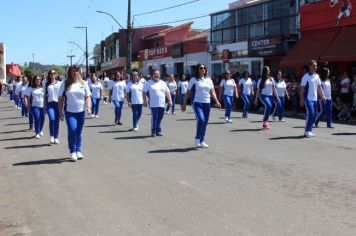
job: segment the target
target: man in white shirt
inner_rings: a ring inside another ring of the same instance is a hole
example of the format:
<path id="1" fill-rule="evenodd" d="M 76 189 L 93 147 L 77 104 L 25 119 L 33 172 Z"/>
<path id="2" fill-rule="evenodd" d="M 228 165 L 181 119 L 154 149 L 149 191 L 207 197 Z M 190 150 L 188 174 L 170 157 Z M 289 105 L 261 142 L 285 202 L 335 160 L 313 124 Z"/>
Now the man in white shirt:
<path id="1" fill-rule="evenodd" d="M 351 100 L 349 94 L 350 96 L 350 85 L 351 81 L 346 72 L 343 75 L 342 79 L 340 83 L 340 88 L 341 86 L 340 93 L 340 97 L 343 103 L 345 104 L 350 103 Z"/>

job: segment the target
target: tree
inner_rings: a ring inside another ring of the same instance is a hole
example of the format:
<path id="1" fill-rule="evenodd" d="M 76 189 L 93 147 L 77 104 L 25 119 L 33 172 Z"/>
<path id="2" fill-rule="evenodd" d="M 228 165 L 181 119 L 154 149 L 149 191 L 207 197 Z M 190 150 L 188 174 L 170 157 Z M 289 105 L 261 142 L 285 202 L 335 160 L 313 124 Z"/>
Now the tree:
<path id="1" fill-rule="evenodd" d="M 23 74 L 27 77 L 32 77 L 34 74 L 33 70 L 27 67 L 23 67 Z"/>

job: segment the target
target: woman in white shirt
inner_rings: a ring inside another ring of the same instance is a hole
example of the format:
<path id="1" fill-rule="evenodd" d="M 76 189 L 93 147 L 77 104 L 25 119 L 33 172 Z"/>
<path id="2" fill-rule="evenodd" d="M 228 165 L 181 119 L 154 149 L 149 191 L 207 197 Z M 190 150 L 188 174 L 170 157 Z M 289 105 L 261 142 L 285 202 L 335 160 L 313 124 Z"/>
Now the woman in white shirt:
<path id="1" fill-rule="evenodd" d="M 287 85 L 282 75 L 282 71 L 279 70 L 277 73 L 277 77 L 278 81 L 276 85 L 276 88 L 277 94 L 279 98 L 279 102 L 276 101 L 275 104 L 275 108 L 272 115 L 272 119 L 275 120 L 276 118 L 274 117 L 278 114 L 280 123 L 281 122 L 285 122 L 284 118 L 285 112 L 285 98 L 286 96 L 288 100 L 290 99 L 289 96 L 287 89 Z"/>
<path id="2" fill-rule="evenodd" d="M 14 90 L 13 92 L 14 88 L 14 83 L 13 85 L 14 81 L 14 78 L 10 78 L 7 84 L 6 84 L 9 95 L 10 102 L 11 101 L 15 100 L 14 99 L 14 92 L 13 94 Z"/>
<path id="3" fill-rule="evenodd" d="M 60 119 L 64 121 L 64 117 L 63 110 L 64 110 L 66 122 L 68 127 L 68 144 L 70 152 L 70 159 L 73 161 L 84 158 L 81 152 L 82 140 L 82 132 L 84 124 L 85 118 L 85 109 L 90 116 L 91 111 L 91 102 L 90 98 L 91 94 L 90 90 L 86 82 L 82 78 L 80 72 L 80 68 L 74 65 L 68 68 L 68 78 L 61 85 L 59 92 L 60 95 L 59 100 L 59 105 Z"/>
<path id="4" fill-rule="evenodd" d="M 126 92 L 126 97 L 128 104 L 129 107 L 131 107 L 133 115 L 133 126 L 132 131 L 138 131 L 138 123 L 142 113 L 143 102 L 143 98 L 142 93 L 144 85 L 140 80 L 139 74 L 136 71 L 132 73 L 132 81 L 128 86 Z"/>
<path id="5" fill-rule="evenodd" d="M 234 96 L 234 94 L 237 100 L 238 96 L 238 93 L 236 84 L 234 80 L 230 71 L 226 71 L 225 74 L 225 79 L 222 80 L 220 84 L 219 92 L 220 96 L 220 102 L 223 98 L 225 109 L 226 109 L 225 114 L 225 122 L 228 123 L 232 123 L 231 115 L 232 107 L 233 109 Z"/>
<path id="6" fill-rule="evenodd" d="M 239 85 L 241 96 L 242 99 L 244 104 L 243 111 L 243 118 L 247 118 L 248 116 L 248 111 L 250 107 L 251 100 L 251 96 L 254 96 L 254 89 L 253 82 L 249 76 L 249 73 L 246 71 L 244 71 L 240 80 L 239 81 Z"/>
<path id="7" fill-rule="evenodd" d="M 101 83 L 98 80 L 95 74 L 92 74 L 91 77 L 91 82 L 90 87 L 89 85 L 92 94 L 91 99 L 92 105 L 92 109 L 91 113 L 92 113 L 91 117 L 94 118 L 99 118 L 98 114 L 100 102 L 102 97 L 103 87 Z"/>
<path id="8" fill-rule="evenodd" d="M 21 105 L 19 97 L 19 88 L 22 84 L 22 80 L 21 77 L 17 77 L 14 83 L 13 89 L 15 106 L 17 109 L 21 109 Z"/>
<path id="9" fill-rule="evenodd" d="M 184 98 L 187 90 L 188 84 L 188 80 L 187 82 L 186 77 L 184 74 L 181 76 L 181 80 L 178 83 L 178 90 L 177 90 L 179 94 L 180 105 L 182 105 L 184 101 Z"/>
<path id="10" fill-rule="evenodd" d="M 326 113 L 327 121 L 327 128 L 334 128 L 332 124 L 332 111 L 333 105 L 331 93 L 331 85 L 329 75 L 330 77 L 330 72 L 328 68 L 323 68 L 320 74 L 321 84 L 325 97 L 325 101 L 319 98 L 320 111 L 317 115 L 315 121 L 315 127 L 319 127 L 319 123 L 322 118 Z"/>
<path id="11" fill-rule="evenodd" d="M 115 123 L 118 125 L 122 125 L 121 121 L 122 109 L 125 97 L 125 91 L 127 87 L 126 82 L 123 77 L 123 76 L 120 72 L 116 72 L 114 80 L 109 84 L 109 103 L 113 102 L 115 107 Z"/>
<path id="12" fill-rule="evenodd" d="M 165 105 L 165 98 L 167 98 L 168 106 L 172 106 L 171 96 L 170 95 L 170 91 L 166 83 L 161 80 L 160 73 L 158 70 L 154 70 L 153 73 L 152 79 L 146 82 L 143 89 L 143 93 L 144 106 L 147 107 L 149 99 L 149 106 L 151 110 L 152 119 L 151 128 L 151 136 L 153 137 L 158 136 L 162 136 L 162 132 L 161 123 L 164 115 Z"/>
<path id="13" fill-rule="evenodd" d="M 195 138 L 195 145 L 198 147 L 208 148 L 208 146 L 205 142 L 205 136 L 210 114 L 211 104 L 211 98 L 213 98 L 219 108 L 221 108 L 221 105 L 218 100 L 216 96 L 213 83 L 211 79 L 208 75 L 207 66 L 201 63 L 198 63 L 195 75 L 189 82 L 187 91 L 181 110 L 185 112 L 188 99 L 191 93 L 195 94 L 193 99 L 194 103 L 193 107 L 197 121 L 196 133 Z"/>
<path id="14" fill-rule="evenodd" d="M 176 92 L 178 87 L 176 81 L 175 83 L 174 75 L 172 74 L 170 74 L 168 78 L 167 85 L 170 91 L 170 93 L 172 104 L 171 109 L 172 107 L 172 114 L 176 114 L 175 111 Z M 168 115 L 169 113 L 170 105 L 169 107 L 167 103 L 166 112 Z"/>
<path id="15" fill-rule="evenodd" d="M 56 72 L 54 69 L 48 71 L 48 74 L 45 86 L 46 90 L 45 89 L 46 95 L 47 113 L 49 118 L 49 122 L 50 140 L 51 143 L 58 144 L 60 143 L 58 138 L 59 134 L 59 125 L 60 121 L 59 112 L 58 102 L 59 94 L 59 90 L 61 85 L 61 81 L 57 81 Z"/>
<path id="16" fill-rule="evenodd" d="M 278 98 L 274 80 L 271 76 L 270 69 L 268 66 L 265 66 L 262 71 L 262 78 L 258 80 L 257 87 L 257 91 L 255 100 L 255 104 L 257 107 L 258 101 L 259 98 L 260 100 L 264 106 L 263 128 L 264 129 L 270 129 L 269 122 L 268 122 L 271 111 L 274 101 L 274 95 L 276 98 L 277 102 L 279 102 L 279 98 Z"/>
<path id="17" fill-rule="evenodd" d="M 19 96 L 21 103 L 21 113 L 22 117 L 27 117 L 28 115 L 25 99 L 25 93 L 26 89 L 28 86 L 28 81 L 27 77 L 24 77 L 22 84 L 19 88 Z"/>
<path id="18" fill-rule="evenodd" d="M 43 87 L 42 86 L 42 81 L 41 77 L 35 75 L 32 79 L 31 83 L 31 87 L 25 95 L 27 110 L 29 113 L 30 109 L 34 119 L 35 127 L 35 135 L 36 133 L 35 139 L 39 139 L 43 134 L 42 130 L 44 122 L 44 98 L 45 92 Z"/>

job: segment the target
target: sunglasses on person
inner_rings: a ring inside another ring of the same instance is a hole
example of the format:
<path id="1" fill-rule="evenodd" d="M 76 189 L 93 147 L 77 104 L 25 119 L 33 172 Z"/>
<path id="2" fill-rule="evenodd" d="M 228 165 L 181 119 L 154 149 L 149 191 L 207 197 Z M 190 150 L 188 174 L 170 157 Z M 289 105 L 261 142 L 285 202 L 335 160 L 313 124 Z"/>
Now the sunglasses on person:
<path id="1" fill-rule="evenodd" d="M 206 70 L 206 67 L 201 67 L 198 69 L 202 70 Z"/>
<path id="2" fill-rule="evenodd" d="M 49 75 L 53 75 L 57 73 L 53 71 L 49 73 L 51 74 Z"/>

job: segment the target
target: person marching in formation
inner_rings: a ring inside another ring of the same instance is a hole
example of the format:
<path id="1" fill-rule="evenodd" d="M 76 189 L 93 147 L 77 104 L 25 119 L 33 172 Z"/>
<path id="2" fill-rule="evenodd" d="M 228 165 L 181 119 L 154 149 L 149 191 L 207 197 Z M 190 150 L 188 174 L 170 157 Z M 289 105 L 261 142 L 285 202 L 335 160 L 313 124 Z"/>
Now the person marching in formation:
<path id="1" fill-rule="evenodd" d="M 188 85 L 188 80 L 187 82 L 186 77 L 184 74 L 181 76 L 181 80 L 178 83 L 178 90 L 177 90 L 179 94 L 179 97 L 180 105 L 182 105 L 184 101 L 184 97 L 185 97 Z"/>
<path id="2" fill-rule="evenodd" d="M 123 105 L 125 97 L 125 91 L 127 87 L 126 82 L 123 78 L 122 74 L 118 71 L 115 75 L 114 81 L 112 81 L 109 85 L 109 103 L 113 102 L 115 107 L 115 123 L 118 125 L 122 125 L 121 118 Z"/>
<path id="3" fill-rule="evenodd" d="M 92 105 L 91 118 L 99 118 L 99 114 L 98 116 L 100 102 L 102 98 L 103 91 L 103 87 L 101 83 L 100 83 L 95 75 L 96 74 L 92 74 L 91 77 L 90 89 L 92 94 L 91 99 Z"/>
<path id="4" fill-rule="evenodd" d="M 21 105 L 19 97 L 20 85 L 21 87 L 22 83 L 21 77 L 17 77 L 14 83 L 13 89 L 14 97 L 15 107 L 20 110 L 21 109 Z"/>
<path id="5" fill-rule="evenodd" d="M 226 111 L 225 112 L 225 122 L 228 123 L 232 123 L 231 114 L 233 106 L 234 98 L 234 93 L 237 100 L 238 98 L 238 93 L 236 84 L 234 80 L 230 71 L 226 71 L 225 74 L 225 79 L 222 80 L 220 84 L 219 92 L 220 96 L 220 102 L 223 99 Z"/>
<path id="6" fill-rule="evenodd" d="M 209 148 L 208 144 L 206 144 L 205 140 L 205 136 L 210 114 L 211 104 L 211 99 L 212 97 L 219 109 L 221 106 L 216 96 L 213 83 L 211 79 L 208 75 L 207 67 L 203 64 L 199 63 L 196 68 L 195 76 L 191 78 L 189 82 L 187 91 L 181 109 L 184 113 L 186 110 L 186 106 L 189 96 L 193 93 L 194 101 L 193 107 L 197 121 L 196 133 L 195 138 L 195 146 L 198 147 Z"/>
<path id="7" fill-rule="evenodd" d="M 245 118 L 249 117 L 248 116 L 248 111 L 250 107 L 251 100 L 251 96 L 254 96 L 254 93 L 253 82 L 249 76 L 249 74 L 246 70 L 242 75 L 242 77 L 239 81 L 239 85 L 241 96 L 242 99 L 244 104 L 243 107 L 243 113 L 242 117 Z"/>
<path id="8" fill-rule="evenodd" d="M 176 114 L 175 111 L 176 96 L 176 92 L 178 87 L 173 74 L 170 74 L 168 78 L 167 85 L 170 91 L 170 93 L 172 104 L 171 109 L 172 107 L 172 114 Z M 167 103 L 166 113 L 169 114 L 169 111 L 170 107 Z"/>
<path id="9" fill-rule="evenodd" d="M 152 79 L 146 82 L 143 89 L 143 94 L 144 106 L 147 107 L 149 100 L 149 106 L 151 110 L 151 136 L 153 137 L 158 136 L 162 136 L 162 131 L 161 122 L 163 118 L 164 114 L 165 106 L 165 98 L 167 98 L 169 108 L 172 104 L 170 91 L 166 83 L 161 80 L 160 73 L 158 70 L 154 70 L 153 73 Z"/>
<path id="10" fill-rule="evenodd" d="M 138 72 L 133 72 L 132 75 L 132 81 L 128 86 L 126 92 L 126 97 L 128 104 L 129 107 L 131 107 L 133 115 L 133 126 L 132 131 L 138 131 L 138 125 L 140 117 L 141 117 L 143 104 L 143 96 L 142 94 L 144 85 L 140 80 Z"/>
<path id="11" fill-rule="evenodd" d="M 278 79 L 276 86 L 277 94 L 279 98 L 279 102 L 277 101 L 276 100 L 275 107 L 275 108 L 272 115 L 272 118 L 273 120 L 277 119 L 274 117 L 278 114 L 280 123 L 281 122 L 285 122 L 284 116 L 285 110 L 285 98 L 286 96 L 289 101 L 290 99 L 287 89 L 287 85 L 285 82 L 283 77 L 282 76 L 282 72 L 279 70 L 277 73 L 277 81 Z"/>
<path id="12" fill-rule="evenodd" d="M 28 78 L 26 77 L 24 77 L 22 85 L 19 88 L 19 96 L 21 103 L 21 116 L 24 117 L 24 116 L 27 117 L 28 115 L 27 109 L 25 101 L 25 92 L 28 86 Z"/>
<path id="13" fill-rule="evenodd" d="M 84 124 L 85 118 L 85 109 L 90 116 L 91 112 L 91 102 L 90 98 L 91 94 L 90 90 L 86 82 L 82 78 L 80 72 L 80 68 L 74 65 L 68 68 L 68 78 L 61 85 L 59 92 L 59 107 L 60 119 L 64 121 L 64 113 L 68 129 L 68 145 L 70 153 L 70 160 L 75 161 L 78 159 L 82 159 L 83 157 L 81 146 L 82 146 L 82 132 Z"/>

